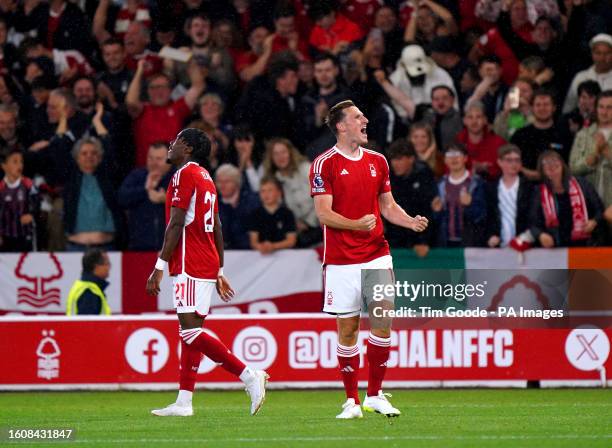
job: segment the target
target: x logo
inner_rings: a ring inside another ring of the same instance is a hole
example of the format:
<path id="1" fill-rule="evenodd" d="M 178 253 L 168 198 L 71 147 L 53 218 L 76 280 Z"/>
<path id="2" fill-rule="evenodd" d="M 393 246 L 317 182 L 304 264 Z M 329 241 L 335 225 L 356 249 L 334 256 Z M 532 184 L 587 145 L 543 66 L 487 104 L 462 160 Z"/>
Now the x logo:
<path id="1" fill-rule="evenodd" d="M 585 353 L 594 361 L 597 361 L 599 358 L 594 350 L 593 351 L 592 345 L 596 339 L 597 339 L 598 335 L 594 335 L 592 339 L 589 342 L 584 335 L 580 334 L 575 337 L 579 341 L 583 348 L 582 352 L 578 356 L 576 359 L 577 362 Z"/>

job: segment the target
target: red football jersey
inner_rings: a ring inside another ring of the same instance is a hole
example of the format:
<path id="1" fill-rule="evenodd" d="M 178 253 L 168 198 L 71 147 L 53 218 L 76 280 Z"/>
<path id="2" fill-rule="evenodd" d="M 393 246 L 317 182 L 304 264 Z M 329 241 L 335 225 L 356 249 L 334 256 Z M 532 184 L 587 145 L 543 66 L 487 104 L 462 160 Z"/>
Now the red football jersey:
<path id="1" fill-rule="evenodd" d="M 173 276 L 183 273 L 194 279 L 216 281 L 220 265 L 219 256 L 215 245 L 213 229 L 215 215 L 218 211 L 217 197 L 215 185 L 208 171 L 194 162 L 189 162 L 175 173 L 167 190 L 166 203 L 166 223 L 169 223 L 171 207 L 177 207 L 186 210 L 185 225 L 179 242 L 169 261 L 169 273 Z"/>
<path id="2" fill-rule="evenodd" d="M 384 235 L 378 200 L 380 194 L 391 191 L 388 162 L 382 154 L 360 147 L 360 155 L 352 159 L 341 153 L 335 146 L 316 158 L 312 164 L 310 172 L 311 196 L 328 194 L 333 196 L 332 210 L 348 219 L 358 219 L 367 214 L 374 214 L 377 218 L 376 227 L 371 231 L 360 231 L 342 230 L 324 226 L 324 264 L 340 265 L 364 263 L 389 254 L 389 247 Z"/>

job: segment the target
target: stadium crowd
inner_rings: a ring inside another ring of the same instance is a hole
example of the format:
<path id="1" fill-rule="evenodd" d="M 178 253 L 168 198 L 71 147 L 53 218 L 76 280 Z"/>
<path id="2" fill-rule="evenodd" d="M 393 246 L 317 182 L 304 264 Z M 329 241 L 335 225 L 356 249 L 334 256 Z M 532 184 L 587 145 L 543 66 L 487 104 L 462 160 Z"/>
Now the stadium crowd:
<path id="1" fill-rule="evenodd" d="M 603 0 L 211 0 L 0 0 L 0 154 L 3 179 L 0 183 L 0 247 L 2 251 L 57 250 L 83 251 L 87 247 L 122 250 L 159 250 L 163 239 L 165 192 L 173 173 L 165 161 L 169 142 L 186 126 L 203 129 L 213 142 L 209 167 L 217 186 L 226 248 L 253 249 L 265 254 L 283 248 L 316 246 L 323 238 L 310 195 L 308 172 L 314 158 L 334 145 L 335 137 L 323 122 L 331 105 L 351 98 L 369 118 L 369 147 L 385 154 L 389 162 L 392 189 L 397 201 L 409 214 L 427 216 L 433 223 L 423 235 L 388 224 L 386 231 L 390 246 L 412 248 L 422 257 L 433 247 L 555 247 L 611 244 L 612 214 L 612 0 Z"/>

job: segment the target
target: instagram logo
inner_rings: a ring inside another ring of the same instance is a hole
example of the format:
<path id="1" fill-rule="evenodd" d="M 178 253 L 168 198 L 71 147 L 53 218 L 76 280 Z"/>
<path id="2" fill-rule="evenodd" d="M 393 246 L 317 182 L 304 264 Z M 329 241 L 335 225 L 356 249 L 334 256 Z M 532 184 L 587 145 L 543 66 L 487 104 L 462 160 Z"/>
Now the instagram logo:
<path id="1" fill-rule="evenodd" d="M 277 354 L 277 342 L 273 335 L 266 329 L 259 327 L 247 327 L 238 333 L 233 343 L 233 351 L 237 357 L 241 359 L 250 366 L 257 369 L 266 369 L 275 361 Z"/>

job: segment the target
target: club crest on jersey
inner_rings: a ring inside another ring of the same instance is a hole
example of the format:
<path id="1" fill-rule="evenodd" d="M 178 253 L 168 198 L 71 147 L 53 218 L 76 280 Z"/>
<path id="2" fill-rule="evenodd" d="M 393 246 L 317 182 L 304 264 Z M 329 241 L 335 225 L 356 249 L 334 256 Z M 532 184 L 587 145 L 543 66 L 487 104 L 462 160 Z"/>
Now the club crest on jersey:
<path id="1" fill-rule="evenodd" d="M 376 169 L 374 165 L 375 164 L 369 164 L 370 172 L 372 177 L 376 177 L 377 176 Z"/>
<path id="2" fill-rule="evenodd" d="M 312 192 L 315 193 L 320 193 L 325 192 L 324 183 L 324 182 L 320 174 L 315 174 L 313 178 L 313 185 Z"/>

